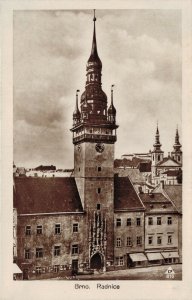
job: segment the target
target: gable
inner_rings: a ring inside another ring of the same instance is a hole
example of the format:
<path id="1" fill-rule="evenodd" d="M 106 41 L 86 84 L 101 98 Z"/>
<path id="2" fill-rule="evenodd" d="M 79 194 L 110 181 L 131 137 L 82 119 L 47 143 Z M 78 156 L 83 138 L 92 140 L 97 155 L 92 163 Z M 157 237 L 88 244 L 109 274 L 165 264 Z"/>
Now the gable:
<path id="1" fill-rule="evenodd" d="M 160 162 L 158 165 L 158 166 L 163 167 L 180 167 L 180 164 L 178 163 L 174 160 L 170 158 L 165 161 Z"/>

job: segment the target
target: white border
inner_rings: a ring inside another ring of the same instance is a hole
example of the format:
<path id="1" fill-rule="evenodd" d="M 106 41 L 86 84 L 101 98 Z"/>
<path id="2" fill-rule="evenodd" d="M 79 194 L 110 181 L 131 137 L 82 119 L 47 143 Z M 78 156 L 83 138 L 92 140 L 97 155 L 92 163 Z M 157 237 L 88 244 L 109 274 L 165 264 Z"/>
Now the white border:
<path id="1" fill-rule="evenodd" d="M 40 0 L 38 1 L 12 1 L 0 0 L 1 25 L 1 55 L 2 77 L 1 88 L 2 108 L 1 119 L 2 123 L 1 166 L 1 183 L 2 187 L 1 191 L 1 244 L 0 253 L 1 263 L 0 267 L 2 288 L 1 289 L 2 299 L 73 299 L 78 297 L 80 299 L 132 299 L 148 300 L 152 299 L 187 300 L 192 299 L 192 204 L 192 153 L 191 140 L 192 136 L 191 132 L 192 100 L 192 86 L 191 82 L 192 78 L 191 59 L 192 52 L 191 43 L 192 30 L 191 17 L 192 6 L 191 1 L 187 0 L 173 1 L 146 0 L 90 1 L 65 1 L 61 0 L 49 1 Z M 92 290 L 74 290 L 75 281 L 18 281 L 14 282 L 12 279 L 12 178 L 13 146 L 13 83 L 13 46 L 12 42 L 13 24 L 13 10 L 33 10 L 56 9 L 102 9 L 182 9 L 182 65 L 183 77 L 182 100 L 182 115 L 184 163 L 183 204 L 183 281 L 113 281 L 114 284 L 119 283 L 121 287 L 120 290 L 96 290 L 96 281 L 88 282 Z"/>

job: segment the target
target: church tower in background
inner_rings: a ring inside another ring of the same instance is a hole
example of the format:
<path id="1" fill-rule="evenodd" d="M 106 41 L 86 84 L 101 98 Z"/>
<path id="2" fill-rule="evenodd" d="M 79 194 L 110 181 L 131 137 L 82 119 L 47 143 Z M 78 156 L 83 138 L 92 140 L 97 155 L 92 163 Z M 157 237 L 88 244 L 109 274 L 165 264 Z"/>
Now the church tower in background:
<path id="1" fill-rule="evenodd" d="M 102 63 L 98 55 L 96 37 L 96 18 L 94 13 L 93 23 L 94 22 L 92 47 L 90 56 L 87 63 L 86 70 L 86 79 L 85 90 L 82 94 L 78 104 L 78 97 L 79 89 L 76 93 L 76 107 L 73 116 L 73 126 L 71 130 L 73 133 L 74 155 L 74 175 L 84 211 L 86 215 L 85 222 L 85 245 L 89 245 L 87 250 L 85 259 L 89 262 L 91 268 L 100 267 L 105 269 L 107 261 L 113 261 L 114 252 L 114 222 L 113 218 L 114 214 L 114 144 L 116 141 L 116 130 L 118 126 L 116 124 L 116 110 L 113 103 L 113 89 L 114 85 L 111 86 L 111 95 L 110 104 L 108 105 L 106 93 L 102 90 Z"/>

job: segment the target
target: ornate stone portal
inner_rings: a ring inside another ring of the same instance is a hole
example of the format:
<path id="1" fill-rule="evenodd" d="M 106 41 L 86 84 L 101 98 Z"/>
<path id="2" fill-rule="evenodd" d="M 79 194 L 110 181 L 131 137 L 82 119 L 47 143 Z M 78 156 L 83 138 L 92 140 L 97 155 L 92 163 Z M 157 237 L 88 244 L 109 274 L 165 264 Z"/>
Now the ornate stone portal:
<path id="1" fill-rule="evenodd" d="M 107 236 L 106 232 L 107 226 L 105 216 L 99 211 L 93 211 L 93 216 L 90 220 L 89 233 L 89 255 L 90 267 L 96 269 L 103 269 L 104 272 L 106 269 L 106 261 L 105 257 L 106 257 Z"/>

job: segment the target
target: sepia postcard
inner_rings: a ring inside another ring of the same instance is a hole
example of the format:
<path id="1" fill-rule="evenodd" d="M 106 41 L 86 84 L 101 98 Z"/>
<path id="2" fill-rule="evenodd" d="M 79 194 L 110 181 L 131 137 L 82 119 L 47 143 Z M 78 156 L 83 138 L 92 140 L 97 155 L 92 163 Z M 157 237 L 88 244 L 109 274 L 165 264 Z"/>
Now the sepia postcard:
<path id="1" fill-rule="evenodd" d="M 191 257 L 192 237 L 191 231 L 192 165 L 191 128 L 192 101 L 191 80 L 192 72 L 191 65 L 192 7 L 190 1 L 95 1 L 0 1 L 1 23 L 1 126 L 2 130 L 1 141 L 1 280 L 3 295 L 2 299 L 74 299 L 155 299 L 189 300 L 192 296 L 192 261 Z"/>

